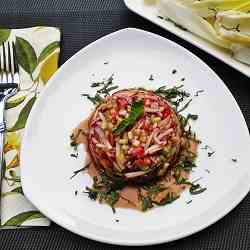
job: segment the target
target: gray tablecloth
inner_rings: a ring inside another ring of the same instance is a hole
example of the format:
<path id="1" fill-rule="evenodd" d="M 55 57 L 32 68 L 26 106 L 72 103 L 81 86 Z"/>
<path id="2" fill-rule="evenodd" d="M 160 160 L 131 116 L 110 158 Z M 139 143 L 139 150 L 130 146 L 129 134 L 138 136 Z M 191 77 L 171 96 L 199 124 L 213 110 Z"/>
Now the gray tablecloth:
<path id="1" fill-rule="evenodd" d="M 61 29 L 63 34 L 62 41 L 62 54 L 61 63 L 63 63 L 77 51 L 88 44 L 105 35 L 122 28 L 129 27 L 135 27 L 144 29 L 161 35 L 183 46 L 194 53 L 203 60 L 221 77 L 232 92 L 242 111 L 249 127 L 250 123 L 250 79 L 244 76 L 211 56 L 178 38 L 170 33 L 159 28 L 129 11 L 124 5 L 122 0 L 1 0 L 0 13 L 0 26 L 7 27 L 20 28 L 37 25 L 43 25 L 56 26 Z M 143 247 L 143 249 L 188 249 L 192 250 L 209 249 L 250 249 L 250 193 L 235 209 L 222 219 L 213 225 L 202 231 L 196 234 L 175 242 L 160 245 L 152 247 Z M 92 249 L 96 250 L 113 249 L 126 249 L 126 247 L 113 246 L 96 242 L 77 236 L 54 224 L 48 228 L 35 228 L 16 230 L 4 230 L 0 231 L 0 249 Z"/>

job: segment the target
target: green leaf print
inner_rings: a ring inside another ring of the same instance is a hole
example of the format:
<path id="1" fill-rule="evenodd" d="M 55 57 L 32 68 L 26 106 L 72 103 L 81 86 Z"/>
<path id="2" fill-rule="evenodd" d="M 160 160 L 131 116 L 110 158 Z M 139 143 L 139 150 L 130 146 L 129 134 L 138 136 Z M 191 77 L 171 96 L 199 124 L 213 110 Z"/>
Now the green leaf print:
<path id="1" fill-rule="evenodd" d="M 23 191 L 21 186 L 16 188 L 15 188 L 8 192 L 6 192 L 2 193 L 2 197 L 5 197 L 10 195 L 21 194 L 23 195 Z"/>
<path id="2" fill-rule="evenodd" d="M 15 99 L 11 100 L 6 103 L 6 108 L 7 110 L 18 106 L 19 105 L 25 100 L 26 96 L 22 96 L 20 97 L 19 97 Z"/>
<path id="3" fill-rule="evenodd" d="M 8 129 L 8 132 L 11 132 L 19 130 L 24 128 L 30 112 L 35 102 L 37 97 L 36 98 L 36 95 L 30 99 L 23 108 L 20 113 L 18 119 L 15 124 L 12 128 Z"/>
<path id="4" fill-rule="evenodd" d="M 32 220 L 38 218 L 44 218 L 44 214 L 43 216 L 39 211 L 28 211 L 19 214 L 11 218 L 6 222 L 2 225 L 5 226 L 20 226 L 26 221 Z"/>
<path id="5" fill-rule="evenodd" d="M 30 43 L 26 40 L 20 37 L 16 37 L 16 49 L 17 59 L 19 63 L 25 71 L 31 75 L 35 69 L 37 65 L 37 57 L 34 49 Z"/>
<path id="6" fill-rule="evenodd" d="M 0 44 L 1 44 L 7 40 L 10 34 L 11 30 L 9 29 L 0 29 Z"/>
<path id="7" fill-rule="evenodd" d="M 60 47 L 60 43 L 57 41 L 51 43 L 46 47 L 44 48 L 39 56 L 38 60 L 38 64 L 39 63 L 49 56 L 51 54 L 58 48 Z"/>
<path id="8" fill-rule="evenodd" d="M 6 169 L 6 163 L 5 159 L 3 159 L 2 172 L 2 176 L 5 177 Z"/>

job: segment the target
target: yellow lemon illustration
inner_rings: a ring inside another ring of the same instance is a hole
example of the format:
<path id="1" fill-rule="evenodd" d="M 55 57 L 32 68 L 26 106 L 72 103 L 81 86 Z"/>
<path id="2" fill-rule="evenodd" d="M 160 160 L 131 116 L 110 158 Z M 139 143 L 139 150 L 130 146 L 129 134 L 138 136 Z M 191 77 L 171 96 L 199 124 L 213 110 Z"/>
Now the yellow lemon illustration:
<path id="1" fill-rule="evenodd" d="M 4 151 L 5 153 L 13 149 L 16 149 L 18 152 L 20 149 L 21 141 L 21 137 L 20 133 L 16 132 L 9 132 L 11 133 L 7 133 L 6 139 L 6 143 L 4 147 Z"/>
<path id="2" fill-rule="evenodd" d="M 58 66 L 59 53 L 57 52 L 56 52 L 49 56 L 43 64 L 42 68 L 41 66 L 40 76 L 44 84 L 48 83 L 47 82 L 50 78 L 55 72 L 57 70 Z"/>

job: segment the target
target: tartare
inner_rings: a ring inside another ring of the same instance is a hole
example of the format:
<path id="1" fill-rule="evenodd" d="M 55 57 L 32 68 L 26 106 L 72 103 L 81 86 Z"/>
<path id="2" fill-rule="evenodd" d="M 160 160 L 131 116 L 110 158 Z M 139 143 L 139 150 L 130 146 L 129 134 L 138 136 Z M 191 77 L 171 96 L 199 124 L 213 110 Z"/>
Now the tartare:
<path id="1" fill-rule="evenodd" d="M 107 94 L 102 98 L 98 97 L 98 102 L 94 111 L 87 120 L 81 123 L 71 136 L 72 144 L 77 145 L 84 142 L 87 147 L 91 160 L 88 171 L 94 182 L 93 187 L 86 187 L 86 192 L 92 200 L 108 203 L 112 207 L 131 207 L 144 211 L 156 206 L 168 204 L 179 198 L 182 191 L 189 188 L 191 194 L 197 194 L 205 191 L 199 185 L 188 181 L 191 170 L 196 167 L 195 162 L 197 155 L 197 146 L 199 142 L 188 123 L 189 119 L 197 120 L 197 116 L 189 114 L 186 118 L 177 111 L 177 106 L 188 95 L 177 87 L 170 89 L 163 87 L 155 91 L 142 89 L 124 89 L 116 92 L 111 95 Z M 176 97 L 180 97 L 177 102 Z"/>

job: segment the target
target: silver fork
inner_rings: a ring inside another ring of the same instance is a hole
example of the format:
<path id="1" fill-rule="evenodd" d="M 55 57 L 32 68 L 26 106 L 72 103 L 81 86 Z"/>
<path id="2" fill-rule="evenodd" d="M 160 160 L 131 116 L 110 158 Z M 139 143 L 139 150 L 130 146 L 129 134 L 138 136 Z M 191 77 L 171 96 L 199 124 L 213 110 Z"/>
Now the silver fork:
<path id="1" fill-rule="evenodd" d="M 19 68 L 18 66 L 15 45 L 12 41 L 12 43 L 7 42 L 2 44 L 0 48 L 0 173 L 1 171 L 0 180 L 0 196 L 1 194 L 1 190 L 3 170 L 3 158 L 4 138 L 4 134 L 6 130 L 6 124 L 4 116 L 5 105 L 8 98 L 16 94 L 18 90 L 19 82 L 20 84 L 19 72 Z M 0 213 L 0 226 L 1 224 L 1 211 Z M 1 201 L 0 204 L 1 207 Z"/>

